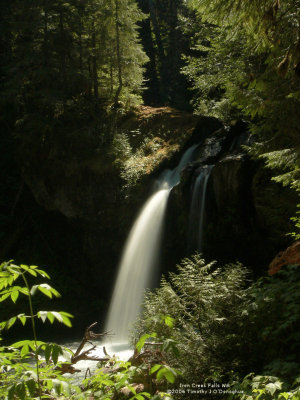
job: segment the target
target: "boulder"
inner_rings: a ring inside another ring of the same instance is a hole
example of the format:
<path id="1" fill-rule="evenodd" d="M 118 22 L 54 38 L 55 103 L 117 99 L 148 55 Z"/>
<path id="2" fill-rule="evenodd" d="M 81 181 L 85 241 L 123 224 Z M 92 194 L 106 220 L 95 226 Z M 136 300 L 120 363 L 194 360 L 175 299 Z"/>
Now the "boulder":
<path id="1" fill-rule="evenodd" d="M 268 270 L 269 275 L 273 275 L 277 273 L 283 266 L 295 264 L 300 265 L 300 241 L 297 241 L 283 251 L 279 252 L 272 261 L 269 266 L 269 272 Z"/>

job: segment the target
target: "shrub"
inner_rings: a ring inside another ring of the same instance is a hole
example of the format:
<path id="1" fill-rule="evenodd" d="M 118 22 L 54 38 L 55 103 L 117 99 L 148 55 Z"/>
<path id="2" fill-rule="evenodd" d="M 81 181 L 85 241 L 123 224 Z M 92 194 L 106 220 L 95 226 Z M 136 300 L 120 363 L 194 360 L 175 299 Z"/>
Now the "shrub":
<path id="1" fill-rule="evenodd" d="M 31 322 L 32 328 L 33 340 L 23 340 L 10 345 L 0 347 L 0 373 L 1 377 L 0 394 L 1 398 L 16 399 L 23 399 L 42 398 L 43 394 L 52 392 L 57 395 L 64 394 L 69 395 L 71 391 L 70 385 L 62 376 L 59 368 L 60 364 L 58 360 L 59 355 L 65 354 L 68 350 L 56 344 L 42 342 L 37 339 L 36 324 L 36 319 L 40 319 L 44 322 L 48 319 L 52 324 L 55 320 L 67 326 L 71 326 L 71 315 L 65 312 L 49 311 L 34 311 L 33 297 L 38 291 L 49 298 L 61 296 L 56 290 L 47 283 L 40 283 L 30 286 L 29 283 L 30 277 L 46 279 L 50 278 L 47 273 L 36 266 L 16 265 L 11 262 L 5 262 L 0 265 L 0 303 L 10 299 L 15 304 L 20 295 L 26 296 L 28 301 L 29 315 L 22 313 L 11 317 L 7 320 L 0 323 L 0 330 L 9 329 L 19 320 L 24 327 L 27 321 Z M 34 367 L 28 362 L 32 356 L 35 361 Z M 40 355 L 43 355 L 45 362 L 43 365 Z"/>
<path id="2" fill-rule="evenodd" d="M 300 270 L 298 266 L 288 266 L 272 277 L 264 277 L 251 284 L 247 277 L 247 270 L 239 264 L 232 264 L 219 269 L 214 262 L 206 265 L 198 254 L 190 259 L 183 260 L 176 273 L 171 273 L 168 280 L 162 279 L 160 288 L 146 294 L 144 302 L 144 310 L 140 319 L 136 324 L 133 339 L 143 333 L 148 333 L 153 330 L 163 337 L 170 337 L 177 346 L 180 354 L 170 356 L 168 362 L 182 372 L 182 382 L 200 384 L 210 383 L 214 381 L 229 384 L 252 372 L 266 376 L 272 376 L 272 380 L 285 382 L 288 389 L 299 374 L 300 334 L 298 328 L 300 324 Z M 172 319 L 172 327 L 164 323 L 164 318 Z M 189 398 L 186 392 L 183 399 Z M 269 385 L 262 389 L 268 391 Z"/>
<path id="3" fill-rule="evenodd" d="M 239 264 L 227 266 L 223 269 L 217 268 L 215 263 L 205 264 L 198 254 L 191 259 L 185 259 L 178 268 L 178 274 L 171 273 L 169 282 L 163 277 L 160 288 L 153 293 L 147 292 L 145 300 L 143 313 L 136 326 L 135 336 L 154 330 L 162 337 L 170 337 L 176 342 L 180 354 L 177 359 L 173 356 L 171 363 L 183 371 L 183 380 L 195 383 L 203 383 L 208 381 L 228 379 L 228 375 L 232 369 L 238 370 L 243 369 L 244 361 L 249 353 L 248 342 L 244 341 L 245 333 L 245 321 L 246 317 L 243 311 L 248 301 L 248 292 L 245 286 L 247 270 Z M 173 321 L 173 327 L 167 326 L 164 322 L 165 315 L 170 315 Z"/>

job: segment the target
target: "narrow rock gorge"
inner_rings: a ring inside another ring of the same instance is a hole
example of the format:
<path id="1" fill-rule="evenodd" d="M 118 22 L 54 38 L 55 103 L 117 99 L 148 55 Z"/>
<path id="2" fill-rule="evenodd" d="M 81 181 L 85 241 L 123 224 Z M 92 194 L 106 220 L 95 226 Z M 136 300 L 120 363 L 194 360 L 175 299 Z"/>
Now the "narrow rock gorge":
<path id="1" fill-rule="evenodd" d="M 90 132 L 54 135 L 51 140 L 41 137 L 32 144 L 32 140 L 19 140 L 17 156 L 18 163 L 25 185 L 20 196 L 27 197 L 27 219 L 38 211 L 42 224 L 38 227 L 31 221 L 24 223 L 17 233 L 13 230 L 4 241 L 5 257 L 25 258 L 42 265 L 52 265 L 54 270 L 60 268 L 65 279 L 72 283 L 65 296 L 71 305 L 76 303 L 76 311 L 83 320 L 90 317 L 80 309 L 81 298 L 90 304 L 90 312 L 106 313 L 108 298 L 126 237 L 137 213 L 153 188 L 154 181 L 164 169 L 175 167 L 184 151 L 192 145 L 197 145 L 193 159 L 182 172 L 180 183 L 172 189 L 168 202 L 166 223 L 164 232 L 161 271 L 172 270 L 179 261 L 199 249 L 189 238 L 193 184 L 204 167 L 210 166 L 210 173 L 207 177 L 203 218 L 202 251 L 207 260 L 216 259 L 221 262 L 241 261 L 257 273 L 289 242 L 285 234 L 290 231 L 289 217 L 293 215 L 297 199 L 291 193 L 272 181 L 268 172 L 259 162 L 251 160 L 245 148 L 252 140 L 244 123 L 237 122 L 225 127 L 215 118 L 195 116 L 169 108 L 158 108 L 142 107 L 129 114 L 111 116 L 103 121 L 96 132 Z M 118 145 L 129 147 L 126 159 L 118 159 Z M 139 166 L 137 170 L 130 170 L 130 158 Z M 109 130 L 111 134 L 104 144 L 103 138 Z M 38 237 L 43 239 L 40 245 L 36 244 Z"/>

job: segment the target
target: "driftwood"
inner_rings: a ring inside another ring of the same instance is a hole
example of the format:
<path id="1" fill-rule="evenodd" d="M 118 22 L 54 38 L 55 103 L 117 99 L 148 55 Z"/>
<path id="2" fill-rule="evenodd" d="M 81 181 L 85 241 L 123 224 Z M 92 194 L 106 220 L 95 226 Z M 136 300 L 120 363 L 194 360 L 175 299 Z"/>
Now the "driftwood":
<path id="1" fill-rule="evenodd" d="M 64 373 L 71 373 L 80 372 L 80 370 L 74 368 L 73 365 L 80 361 L 85 360 L 100 362 L 107 362 L 112 358 L 108 355 L 104 345 L 103 350 L 105 357 L 99 357 L 91 355 L 90 352 L 94 350 L 97 346 L 92 344 L 91 340 L 100 339 L 106 336 L 110 336 L 110 332 L 98 333 L 99 334 L 94 333 L 91 329 L 98 323 L 94 321 L 94 323 L 87 327 L 84 334 L 83 338 L 79 345 L 77 349 L 71 358 L 70 363 L 63 364 L 59 369 Z M 83 350 L 84 347 L 88 342 L 92 347 L 84 351 Z"/>

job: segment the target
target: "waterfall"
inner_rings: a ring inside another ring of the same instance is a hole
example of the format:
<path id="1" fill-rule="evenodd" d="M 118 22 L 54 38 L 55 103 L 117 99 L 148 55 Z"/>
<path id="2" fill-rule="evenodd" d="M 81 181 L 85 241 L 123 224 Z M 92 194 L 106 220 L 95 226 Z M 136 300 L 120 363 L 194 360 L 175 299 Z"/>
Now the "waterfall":
<path id="1" fill-rule="evenodd" d="M 190 209 L 189 222 L 189 242 L 191 249 L 189 250 L 193 250 L 197 249 L 200 253 L 202 251 L 203 237 L 203 227 L 205 206 L 206 194 L 207 185 L 210 174 L 213 168 L 213 165 L 209 165 L 207 166 L 203 166 L 198 174 L 195 179 L 192 188 L 192 196 Z"/>
<path id="2" fill-rule="evenodd" d="M 107 330 L 113 330 L 121 341 L 127 340 L 128 331 L 128 327 L 138 314 L 143 295 L 144 289 L 147 285 L 151 277 L 151 271 L 157 260 L 157 256 L 163 222 L 163 218 L 169 193 L 169 189 L 162 189 L 152 195 L 143 208 L 138 218 L 134 224 L 127 240 L 118 275 L 106 324 Z"/>
<path id="3" fill-rule="evenodd" d="M 139 313 L 145 288 L 149 287 L 158 261 L 159 252 L 165 212 L 170 191 L 172 187 L 179 183 L 181 170 L 190 160 L 197 145 L 193 145 L 183 155 L 177 167 L 173 170 L 167 170 L 163 172 L 159 180 L 156 191 L 147 201 L 142 209 L 131 230 L 126 243 L 121 261 L 117 278 L 112 297 L 105 328 L 106 331 L 113 331 L 116 335 L 117 341 L 122 342 L 127 342 L 128 331 L 130 326 L 135 320 Z"/>

